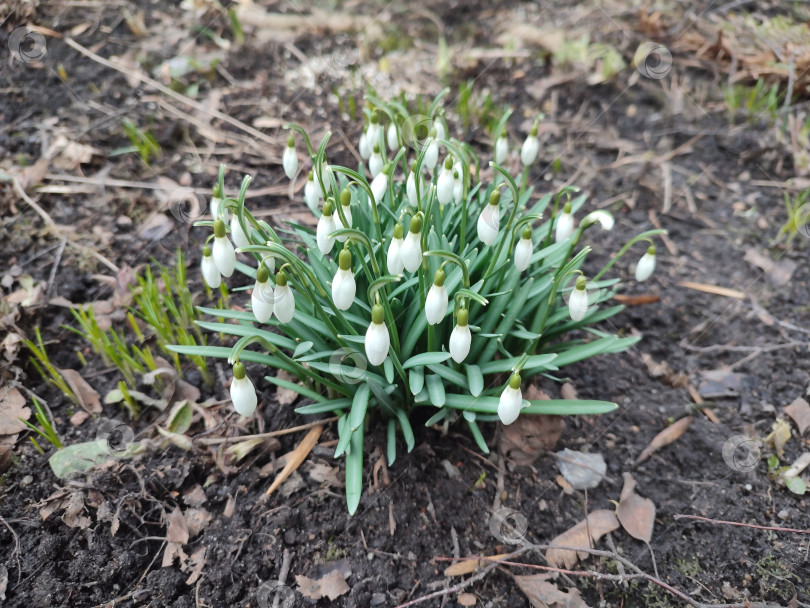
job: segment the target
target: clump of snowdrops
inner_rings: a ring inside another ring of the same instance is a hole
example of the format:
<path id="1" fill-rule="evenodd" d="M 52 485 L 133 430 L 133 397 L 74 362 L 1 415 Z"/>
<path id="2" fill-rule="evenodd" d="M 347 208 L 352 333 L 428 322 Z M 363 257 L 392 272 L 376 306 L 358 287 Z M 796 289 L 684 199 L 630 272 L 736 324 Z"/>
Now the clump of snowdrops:
<path id="1" fill-rule="evenodd" d="M 528 176 L 540 152 L 536 122 L 519 150 L 522 172 L 518 183 L 505 167 L 510 154 L 505 115 L 497 129 L 491 167 L 468 144 L 449 137 L 438 96 L 426 116 L 412 117 L 404 106 L 370 97 L 358 150 L 364 162 L 355 169 L 329 164 L 326 154 L 329 132 L 315 149 L 304 129 L 292 123 L 282 157 L 285 174 L 292 180 L 302 166 L 299 150 L 304 149 L 305 201 L 317 219 L 317 229 L 291 221 L 277 230 L 252 215 L 244 202 L 251 178 L 246 175 L 237 198 L 225 196 L 224 167 L 211 199 L 212 220 L 197 223 L 214 229 L 203 251 L 202 275 L 212 289 L 237 271 L 253 279 L 251 296 L 231 298 L 250 310 L 201 309 L 205 313 L 231 322 L 200 322 L 201 327 L 240 338 L 232 347 L 176 347 L 177 352 L 227 358 L 233 366 L 232 401 L 239 415 L 252 416 L 258 401 L 253 382 L 246 374 L 244 361 L 284 370 L 299 380 L 296 384 L 269 374 L 265 381 L 297 391 L 311 402 L 295 411 L 308 414 L 333 413 L 339 416 L 335 457 L 346 456 L 346 493 L 349 512 L 355 512 L 361 496 L 364 434 L 370 425 L 383 424 L 387 431 L 387 458 L 393 464 L 401 437 L 408 452 L 415 446 L 411 414 L 418 408 L 430 408 L 427 426 L 463 420 L 482 451 L 489 452 L 479 423 L 495 421 L 510 425 L 522 414 L 598 414 L 613 410 L 616 404 L 595 400 L 524 400 L 521 389 L 533 375 L 555 378 L 561 367 L 597 354 L 621 352 L 636 342 L 637 337 L 617 337 L 592 326 L 616 314 L 621 306 L 602 306 L 615 293 L 619 280 L 605 275 L 636 242 L 649 245 L 636 266 L 636 280 L 647 280 L 655 267 L 655 249 L 650 238 L 661 231 L 649 231 L 631 240 L 589 279 L 581 270 L 590 251 L 584 235 L 613 228 L 614 218 L 604 210 L 585 212 L 586 197 L 570 187 L 534 198 Z"/>

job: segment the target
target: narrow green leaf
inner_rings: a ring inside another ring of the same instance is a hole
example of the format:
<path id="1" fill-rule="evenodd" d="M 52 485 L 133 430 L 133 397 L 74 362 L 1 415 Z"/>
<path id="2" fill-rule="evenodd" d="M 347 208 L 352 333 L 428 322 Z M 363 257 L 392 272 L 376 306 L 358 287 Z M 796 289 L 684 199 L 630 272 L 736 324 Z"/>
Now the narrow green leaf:
<path id="1" fill-rule="evenodd" d="M 396 420 L 393 418 L 389 418 L 387 425 L 387 457 L 388 465 L 391 466 L 396 461 Z"/>
<path id="2" fill-rule="evenodd" d="M 364 430 L 362 424 L 357 430 L 351 433 L 351 448 L 346 458 L 346 476 L 345 476 L 347 508 L 350 515 L 354 515 L 358 507 L 362 493 L 363 471 L 363 458 L 364 454 L 363 449 Z"/>
<path id="3" fill-rule="evenodd" d="M 349 420 L 351 430 L 355 431 L 363 424 L 368 406 L 370 391 L 368 383 L 359 385 L 357 390 L 354 395 Z"/>
<path id="4" fill-rule="evenodd" d="M 338 419 L 338 427 L 339 439 L 334 456 L 336 458 L 337 458 L 344 454 L 350 445 L 351 438 L 353 434 L 349 424 L 349 414 L 345 414 Z"/>
<path id="5" fill-rule="evenodd" d="M 447 381 L 457 386 L 462 389 L 466 390 L 468 387 L 467 381 L 465 375 L 450 368 L 442 364 L 437 365 L 432 365 L 428 366 L 428 369 Z"/>
<path id="6" fill-rule="evenodd" d="M 413 395 L 416 395 L 420 393 L 424 387 L 424 367 L 414 367 L 409 372 L 409 387 Z"/>
<path id="7" fill-rule="evenodd" d="M 272 376 L 265 376 L 265 379 L 269 382 L 283 388 L 291 390 L 303 396 L 311 399 L 317 402 L 322 402 L 326 401 L 326 397 L 302 385 L 279 378 Z"/>
<path id="8" fill-rule="evenodd" d="M 437 413 L 432 416 L 425 424 L 426 427 L 429 427 L 442 421 L 447 416 L 448 410 L 446 409 L 440 409 Z"/>
<path id="9" fill-rule="evenodd" d="M 585 415 L 603 414 L 617 409 L 617 404 L 610 402 L 595 400 L 535 400 L 529 401 L 530 405 L 521 410 L 521 414 Z M 446 394 L 445 405 L 451 408 L 496 415 L 500 397 L 490 396 L 473 397 L 469 395 L 453 394 Z"/>
<path id="10" fill-rule="evenodd" d="M 299 414 L 317 414 L 342 410 L 351 406 L 352 400 L 347 398 L 343 398 L 319 402 L 300 407 L 295 409 L 295 412 Z"/>
<path id="11" fill-rule="evenodd" d="M 450 352 L 426 352 L 412 357 L 403 363 L 403 368 L 408 369 L 412 367 L 438 364 L 443 362 L 450 358 Z"/>
<path id="12" fill-rule="evenodd" d="M 398 419 L 403 436 L 406 442 L 407 452 L 410 453 L 414 447 L 415 443 L 415 437 L 406 412 L 401 408 L 395 408 L 394 412 Z"/>
<path id="13" fill-rule="evenodd" d="M 477 397 L 483 392 L 484 386 L 484 378 L 480 366 L 470 364 L 465 366 L 469 388 L 472 396 Z"/>
<path id="14" fill-rule="evenodd" d="M 443 381 L 439 376 L 431 374 L 426 376 L 426 384 L 431 403 L 437 407 L 441 407 L 445 405 L 446 396 Z"/>
<path id="15" fill-rule="evenodd" d="M 293 354 L 293 358 L 298 358 L 302 355 L 311 350 L 314 345 L 312 341 L 306 341 L 300 343 L 297 345 Z"/>
<path id="16" fill-rule="evenodd" d="M 489 449 L 478 425 L 474 418 L 470 419 L 465 416 L 465 419 L 478 446 L 481 451 L 486 454 L 490 453 Z"/>
<path id="17" fill-rule="evenodd" d="M 554 370 L 558 369 L 558 355 L 554 353 L 548 353 L 529 357 L 523 368 L 527 373 L 535 373 L 542 370 Z M 486 375 L 496 373 L 504 373 L 511 372 L 515 365 L 518 361 L 520 357 L 512 357 L 514 358 L 502 359 L 488 362 L 480 366 L 481 372 Z"/>
<path id="18" fill-rule="evenodd" d="M 391 357 L 389 357 L 384 360 L 383 364 L 383 368 L 385 375 L 386 380 L 390 383 L 393 383 L 394 379 L 394 366 Z"/>

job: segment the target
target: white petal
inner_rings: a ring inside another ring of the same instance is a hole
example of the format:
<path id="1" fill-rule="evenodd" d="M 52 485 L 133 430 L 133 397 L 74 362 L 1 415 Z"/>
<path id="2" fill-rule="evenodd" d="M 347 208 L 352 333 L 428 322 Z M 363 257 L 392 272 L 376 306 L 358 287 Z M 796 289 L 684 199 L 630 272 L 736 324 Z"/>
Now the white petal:
<path id="1" fill-rule="evenodd" d="M 371 154 L 371 149 L 369 146 L 369 142 L 366 130 L 361 135 L 359 142 L 359 151 L 360 155 L 363 160 L 368 160 Z"/>
<path id="2" fill-rule="evenodd" d="M 485 245 L 489 246 L 493 244 L 497 238 L 499 229 L 499 219 L 500 211 L 497 205 L 486 204 L 478 219 L 477 228 L 479 238 Z"/>
<path id="3" fill-rule="evenodd" d="M 654 272 L 656 264 L 656 256 L 653 254 L 645 253 L 639 261 L 636 267 L 635 273 L 635 277 L 638 282 L 646 281 Z"/>
<path id="4" fill-rule="evenodd" d="M 585 317 L 588 311 L 589 306 L 588 289 L 578 289 L 574 288 L 569 298 L 569 311 L 572 321 L 580 321 Z"/>
<path id="5" fill-rule="evenodd" d="M 229 212 L 225 208 L 221 206 L 222 199 L 214 197 L 211 198 L 210 204 L 210 208 L 211 214 L 214 219 L 221 218 L 226 224 L 229 220 Z"/>
<path id="6" fill-rule="evenodd" d="M 221 274 L 217 268 L 212 256 L 205 256 L 204 254 L 201 264 L 201 270 L 204 281 L 211 289 L 217 289 L 221 283 Z"/>
<path id="7" fill-rule="evenodd" d="M 365 350 L 368 361 L 373 365 L 381 365 L 385 360 L 388 354 L 390 343 L 390 338 L 387 327 L 384 323 L 376 324 L 372 322 L 368 328 L 365 337 Z"/>
<path id="8" fill-rule="evenodd" d="M 415 208 L 418 207 L 416 186 L 416 182 L 415 177 L 412 171 L 408 176 L 406 183 L 406 188 L 409 204 Z"/>
<path id="9" fill-rule="evenodd" d="M 382 200 L 387 188 L 387 175 L 384 173 L 379 173 L 374 178 L 370 186 L 375 200 L 379 204 Z"/>
<path id="10" fill-rule="evenodd" d="M 305 188 L 304 194 L 306 203 L 310 210 L 315 213 L 317 209 L 320 196 L 317 188 L 314 181 L 307 181 Z"/>
<path id="11" fill-rule="evenodd" d="M 573 233 L 574 227 L 574 219 L 572 214 L 568 213 L 562 213 L 558 218 L 555 227 L 555 241 L 560 242 L 568 238 Z"/>
<path id="12" fill-rule="evenodd" d="M 355 298 L 356 290 L 356 283 L 353 272 L 349 270 L 338 269 L 332 283 L 332 297 L 336 307 L 340 310 L 346 310 L 350 308 Z"/>
<path id="13" fill-rule="evenodd" d="M 401 274 L 404 268 L 401 256 L 401 247 L 403 243 L 403 239 L 392 239 L 387 252 L 387 267 L 388 273 L 394 275 Z"/>
<path id="14" fill-rule="evenodd" d="M 287 323 L 293 318 L 295 309 L 295 302 L 293 293 L 288 284 L 276 288 L 274 296 L 274 312 L 280 323 Z"/>
<path id="15" fill-rule="evenodd" d="M 419 267 L 422 261 L 422 254 L 420 236 L 409 231 L 403 242 L 400 252 L 401 259 L 404 267 L 409 272 L 415 272 Z"/>
<path id="16" fill-rule="evenodd" d="M 441 205 L 445 205 L 449 203 L 453 200 L 453 190 L 455 183 L 452 169 L 441 168 L 442 169 L 437 182 L 437 199 Z"/>
<path id="17" fill-rule="evenodd" d="M 446 135 L 447 135 L 444 124 L 441 120 L 436 120 L 433 124 L 433 126 L 436 130 L 436 139 L 446 139 Z"/>
<path id="18" fill-rule="evenodd" d="M 539 140 L 535 137 L 529 136 L 524 141 L 521 148 L 521 161 L 524 166 L 529 166 L 536 160 L 539 152 Z"/>
<path id="19" fill-rule="evenodd" d="M 322 215 L 318 223 L 316 231 L 316 240 L 318 248 L 323 255 L 327 255 L 332 249 L 334 245 L 335 238 L 329 235 L 336 230 L 334 215 L 330 216 Z"/>
<path id="20" fill-rule="evenodd" d="M 350 206 L 343 206 L 342 209 L 348 223 L 345 227 L 336 211 L 333 216 L 335 223 L 335 229 L 337 230 L 345 228 L 352 228 L 352 214 Z M 346 241 L 349 235 L 343 235 L 335 237 L 337 241 L 342 243 Z"/>
<path id="21" fill-rule="evenodd" d="M 598 210 L 590 213 L 585 217 L 584 222 L 587 224 L 597 222 L 601 225 L 602 229 L 610 231 L 613 228 L 615 221 L 613 217 L 609 212 L 602 210 Z"/>
<path id="22" fill-rule="evenodd" d="M 231 232 L 231 236 L 236 247 L 239 248 L 247 247 L 251 244 L 241 225 L 237 215 L 235 213 L 232 217 L 230 224 Z"/>
<path id="23" fill-rule="evenodd" d="M 286 146 L 283 154 L 282 161 L 284 171 L 286 176 L 290 179 L 294 177 L 298 167 L 298 156 L 295 147 Z"/>
<path id="24" fill-rule="evenodd" d="M 427 150 L 423 159 L 423 164 L 428 170 L 433 171 L 438 162 L 439 150 L 439 146 L 435 139 L 430 139 Z"/>
<path id="25" fill-rule="evenodd" d="M 521 238 L 515 248 L 514 257 L 514 262 L 517 270 L 521 272 L 527 269 L 529 265 L 533 251 L 532 240 Z"/>
<path id="26" fill-rule="evenodd" d="M 470 352 L 471 342 L 471 332 L 468 325 L 461 326 L 456 325 L 451 334 L 449 341 L 449 351 L 453 360 L 457 363 L 462 363 Z"/>
<path id="27" fill-rule="evenodd" d="M 376 153 L 372 153 L 369 162 L 369 169 L 372 177 L 376 178 L 381 172 L 384 166 L 384 162 L 381 154 Z"/>
<path id="28" fill-rule="evenodd" d="M 247 376 L 241 379 L 233 378 L 230 388 L 230 395 L 235 409 L 240 415 L 248 417 L 254 414 L 257 404 L 257 397 L 253 383 Z"/>
<path id="29" fill-rule="evenodd" d="M 263 323 L 267 322 L 272 315 L 274 307 L 274 293 L 272 284 L 268 282 L 262 283 L 256 282 L 251 298 L 252 310 L 258 322 Z"/>
<path id="30" fill-rule="evenodd" d="M 506 160 L 508 153 L 508 142 L 507 138 L 503 137 L 499 137 L 496 142 L 495 149 L 494 157 L 495 163 L 501 165 Z"/>
<path id="31" fill-rule="evenodd" d="M 453 196 L 453 203 L 458 204 L 462 201 L 463 193 L 463 188 L 462 179 L 454 179 Z"/>
<path id="32" fill-rule="evenodd" d="M 222 275 L 229 278 L 233 273 L 235 268 L 235 250 L 230 240 L 226 237 L 215 237 L 212 250 L 212 256 L 217 268 Z"/>
<path id="33" fill-rule="evenodd" d="M 426 297 L 425 308 L 425 314 L 429 325 L 434 325 L 440 323 L 443 319 L 447 311 L 448 305 L 448 294 L 445 286 L 436 286 L 434 283 L 430 288 Z"/>
<path id="34" fill-rule="evenodd" d="M 520 389 L 514 389 L 507 386 L 500 397 L 498 408 L 498 415 L 503 425 L 508 425 L 512 423 L 518 418 L 522 405 L 522 393 Z"/>
<path id="35" fill-rule="evenodd" d="M 397 134 L 397 129 L 395 124 L 391 123 L 388 128 L 387 133 L 387 146 L 389 151 L 395 151 L 399 149 Z"/>

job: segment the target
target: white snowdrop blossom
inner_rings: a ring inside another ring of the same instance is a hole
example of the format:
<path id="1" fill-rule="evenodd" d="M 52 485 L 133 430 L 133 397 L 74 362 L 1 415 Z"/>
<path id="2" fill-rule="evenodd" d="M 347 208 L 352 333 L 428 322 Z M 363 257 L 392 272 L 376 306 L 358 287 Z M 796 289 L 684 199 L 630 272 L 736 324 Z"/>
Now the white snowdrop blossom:
<path id="1" fill-rule="evenodd" d="M 314 171 L 309 171 L 308 178 L 304 191 L 305 201 L 309 209 L 314 213 L 316 212 L 320 196 L 320 190 L 315 181 L 314 176 Z"/>
<path id="2" fill-rule="evenodd" d="M 451 333 L 449 340 L 449 351 L 453 360 L 457 363 L 462 363 L 469 354 L 471 346 L 471 332 L 468 323 L 468 312 L 464 307 L 457 312 L 457 322 Z"/>
<path id="3" fill-rule="evenodd" d="M 248 417 L 254 414 L 258 402 L 256 392 L 253 383 L 246 375 L 244 366 L 241 362 L 237 362 L 233 367 L 233 378 L 230 388 L 230 396 L 235 410 L 242 416 Z"/>
<path id="4" fill-rule="evenodd" d="M 375 111 L 372 115 L 367 130 L 367 135 L 369 151 L 370 155 L 372 153 L 375 146 L 381 145 L 382 127 L 379 123 L 379 118 Z"/>
<path id="5" fill-rule="evenodd" d="M 393 152 L 399 149 L 399 146 L 397 128 L 396 124 L 393 121 L 389 126 L 387 130 L 387 134 L 386 141 L 388 150 Z"/>
<path id="6" fill-rule="evenodd" d="M 416 209 L 418 206 L 416 179 L 416 161 L 414 161 L 411 166 L 411 170 L 406 181 L 406 191 L 409 204 Z M 422 185 L 420 180 L 420 186 Z"/>
<path id="7" fill-rule="evenodd" d="M 256 279 L 251 298 L 252 311 L 258 322 L 265 323 L 270 319 L 273 313 L 274 305 L 274 292 L 272 284 L 269 281 L 269 272 L 263 263 L 257 270 Z"/>
<path id="8" fill-rule="evenodd" d="M 433 127 L 435 130 L 435 137 L 438 139 L 446 139 L 447 133 L 445 125 L 442 119 L 438 117 L 433 123 Z"/>
<path id="9" fill-rule="evenodd" d="M 435 325 L 442 321 L 447 311 L 449 298 L 447 290 L 445 286 L 445 273 L 442 269 L 438 269 L 435 274 L 434 281 L 427 294 L 424 309 L 428 324 Z"/>
<path id="10" fill-rule="evenodd" d="M 354 274 L 351 268 L 351 254 L 349 250 L 344 248 L 339 255 L 339 267 L 332 281 L 332 297 L 336 307 L 340 310 L 348 310 L 354 301 L 356 293 L 356 283 Z"/>
<path id="11" fill-rule="evenodd" d="M 361 135 L 359 142 L 358 149 L 360 155 L 363 160 L 368 160 L 371 154 L 371 150 L 369 145 L 369 141 L 367 133 L 365 129 Z"/>
<path id="12" fill-rule="evenodd" d="M 557 218 L 555 226 L 555 241 L 560 242 L 565 240 L 574 232 L 574 218 L 571 212 L 571 204 L 566 202 L 562 213 Z"/>
<path id="13" fill-rule="evenodd" d="M 499 229 L 500 213 L 499 203 L 500 199 L 500 194 L 497 189 L 490 194 L 489 202 L 484 208 L 479 216 L 477 224 L 477 231 L 479 238 L 485 245 L 489 246 L 493 244 L 497 238 Z"/>
<path id="14" fill-rule="evenodd" d="M 650 278 L 654 271 L 656 266 L 656 247 L 651 245 L 636 265 L 635 273 L 635 277 L 638 282 L 643 282 Z"/>
<path id="15" fill-rule="evenodd" d="M 437 183 L 437 198 L 440 204 L 445 205 L 449 203 L 453 200 L 453 191 L 455 182 L 453 172 L 453 161 L 452 157 L 448 156 L 445 161 L 442 169 L 439 175 Z"/>
<path id="16" fill-rule="evenodd" d="M 609 212 L 602 210 L 597 210 L 587 214 L 583 220 L 583 225 L 587 227 L 598 222 L 602 229 L 609 231 L 614 227 L 615 221 L 613 217 Z"/>
<path id="17" fill-rule="evenodd" d="M 230 214 L 225 206 L 224 206 L 222 198 L 217 196 L 213 196 L 210 201 L 210 212 L 213 219 L 222 219 L 224 222 L 228 222 Z M 218 186 L 214 188 L 218 190 Z"/>
<path id="18" fill-rule="evenodd" d="M 573 321 L 579 321 L 583 319 L 588 312 L 589 304 L 589 299 L 586 279 L 582 276 L 578 276 L 576 284 L 569 297 L 569 312 L 570 316 Z"/>
<path id="19" fill-rule="evenodd" d="M 351 206 L 351 193 L 347 186 L 341 193 L 340 200 L 341 209 L 347 223 L 344 226 L 343 221 L 338 213 L 334 213 L 334 217 L 336 230 L 352 227 L 353 220 Z M 336 240 L 342 243 L 346 241 L 349 235 L 341 235 L 336 237 Z"/>
<path id="20" fill-rule="evenodd" d="M 298 168 L 298 157 L 295 145 L 295 139 L 293 135 L 289 136 L 282 158 L 282 163 L 285 174 L 289 179 L 293 179 Z"/>
<path id="21" fill-rule="evenodd" d="M 384 362 L 388 355 L 390 344 L 390 336 L 387 327 L 384 322 L 384 311 L 383 306 L 379 304 L 375 304 L 372 308 L 371 322 L 365 335 L 365 341 L 364 345 L 367 359 L 373 365 L 380 365 Z"/>
<path id="22" fill-rule="evenodd" d="M 433 133 L 426 142 L 427 148 L 423 161 L 423 167 L 425 167 L 432 172 L 435 168 L 438 162 L 439 150 L 439 146 L 437 141 L 435 138 L 435 128 Z"/>
<path id="23" fill-rule="evenodd" d="M 529 226 L 525 226 L 522 232 L 522 235 L 515 247 L 514 256 L 514 261 L 516 269 L 520 272 L 522 272 L 528 268 L 533 252 L 532 235 L 532 231 Z"/>
<path id="24" fill-rule="evenodd" d="M 387 269 L 389 274 L 394 275 L 401 274 L 404 268 L 401 255 L 401 250 L 403 243 L 403 227 L 401 223 L 397 223 L 394 229 L 394 234 L 387 251 Z"/>
<path id="25" fill-rule="evenodd" d="M 411 219 L 409 230 L 400 249 L 400 255 L 404 268 L 409 272 L 415 272 L 421 264 L 422 260 L 421 235 L 422 221 L 420 216 L 416 216 Z"/>
<path id="26" fill-rule="evenodd" d="M 386 165 L 374 178 L 370 186 L 376 203 L 380 205 L 387 190 L 388 184 L 388 174 L 390 171 L 390 165 Z"/>
<path id="27" fill-rule="evenodd" d="M 518 417 L 523 404 L 523 400 L 521 388 L 521 376 L 517 373 L 513 373 L 507 386 L 501 394 L 497 412 L 502 424 L 507 425 L 512 424 Z"/>
<path id="28" fill-rule="evenodd" d="M 287 282 L 287 277 L 284 271 L 278 271 L 276 278 L 276 287 L 274 293 L 274 312 L 280 323 L 287 323 L 293 318 L 295 310 L 295 300 L 293 292 Z"/>
<path id="29" fill-rule="evenodd" d="M 214 261 L 209 247 L 205 246 L 203 249 L 203 257 L 201 263 L 201 272 L 206 285 L 212 289 L 218 289 L 221 283 L 221 275 Z"/>
<path id="30" fill-rule="evenodd" d="M 369 170 L 373 178 L 376 178 L 381 172 L 383 168 L 385 163 L 382 154 L 381 154 L 379 145 L 375 145 L 372 152 L 371 156 L 369 160 Z"/>
<path id="31" fill-rule="evenodd" d="M 327 255 L 333 248 L 335 240 L 331 235 L 336 229 L 333 211 L 333 206 L 330 198 L 324 203 L 322 215 L 319 219 L 316 230 L 316 240 L 318 248 L 323 255 Z"/>
<path id="32" fill-rule="evenodd" d="M 225 225 L 222 219 L 217 219 L 214 224 L 214 231 L 215 235 L 212 252 L 214 262 L 221 275 L 225 277 L 229 277 L 234 273 L 236 259 L 233 245 L 226 235 Z"/>
<path id="33" fill-rule="evenodd" d="M 532 128 L 529 134 L 522 144 L 520 156 L 522 164 L 527 167 L 534 163 L 538 156 L 539 152 L 539 142 L 537 137 L 538 129 L 536 123 Z"/>
<path id="34" fill-rule="evenodd" d="M 234 214 L 231 219 L 230 226 L 231 232 L 231 236 L 236 247 L 241 249 L 242 248 L 247 247 L 251 244 L 246 234 L 242 228 L 241 223 L 237 214 Z"/>
<path id="35" fill-rule="evenodd" d="M 507 158 L 508 154 L 508 141 L 507 137 L 505 133 L 501 133 L 495 144 L 494 157 L 495 164 L 502 165 Z"/>

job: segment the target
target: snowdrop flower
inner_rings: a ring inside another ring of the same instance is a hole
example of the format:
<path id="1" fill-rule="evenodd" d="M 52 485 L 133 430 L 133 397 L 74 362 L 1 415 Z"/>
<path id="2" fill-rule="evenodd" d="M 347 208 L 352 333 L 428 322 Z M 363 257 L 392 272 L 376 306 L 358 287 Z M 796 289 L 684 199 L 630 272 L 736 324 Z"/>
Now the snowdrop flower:
<path id="1" fill-rule="evenodd" d="M 516 371 L 510 378 L 508 385 L 501 394 L 497 411 L 502 424 L 507 425 L 511 424 L 518 418 L 523 402 L 521 387 L 521 377 Z"/>
<path id="2" fill-rule="evenodd" d="M 463 308 L 457 312 L 457 322 L 451 334 L 449 341 L 449 351 L 453 360 L 457 363 L 462 363 L 466 358 L 470 351 L 471 343 L 471 332 L 468 325 L 468 310 Z"/>
<path id="3" fill-rule="evenodd" d="M 388 329 L 384 322 L 384 311 L 383 306 L 379 304 L 375 304 L 372 308 L 371 322 L 365 335 L 365 350 L 368 361 L 373 365 L 381 365 L 387 357 L 390 345 L 390 338 Z"/>
<path id="4" fill-rule="evenodd" d="M 295 146 L 295 139 L 293 135 L 290 135 L 282 157 L 282 163 L 285 174 L 289 179 L 293 179 L 298 168 L 298 158 Z"/>
<path id="5" fill-rule="evenodd" d="M 274 312 L 280 323 L 287 323 L 293 318 L 295 309 L 295 301 L 293 292 L 287 283 L 287 277 L 283 270 L 277 273 L 276 280 L 276 287 L 274 295 Z"/>
<path id="6" fill-rule="evenodd" d="M 333 206 L 331 198 L 324 203 L 322 214 L 318 222 L 316 230 L 316 240 L 318 248 L 323 255 L 327 255 L 332 249 L 334 245 L 335 238 L 330 235 L 336 230 L 336 226 L 333 213 Z"/>
<path id="7" fill-rule="evenodd" d="M 576 285 L 569 297 L 569 313 L 573 321 L 579 321 L 583 319 L 588 312 L 589 304 L 589 300 L 587 288 L 587 282 L 584 276 L 579 276 L 576 281 Z"/>
<path id="8" fill-rule="evenodd" d="M 571 212 L 571 203 L 566 203 L 561 214 L 557 219 L 555 227 L 555 241 L 560 242 L 568 238 L 573 233 L 574 227 L 574 218 Z"/>
<path id="9" fill-rule="evenodd" d="M 638 282 L 644 282 L 651 276 L 655 269 L 656 263 L 656 247 L 651 245 L 646 252 L 641 258 L 638 263 L 635 270 L 635 277 Z"/>
<path id="10" fill-rule="evenodd" d="M 217 219 L 214 224 L 214 232 L 215 236 L 212 250 L 213 254 L 213 259 L 217 269 L 224 277 L 229 277 L 234 273 L 236 259 L 233 245 L 226 235 L 225 224 L 222 219 Z"/>
<path id="11" fill-rule="evenodd" d="M 341 193 L 340 199 L 341 209 L 347 223 L 345 226 L 338 213 L 334 214 L 336 230 L 347 228 L 351 228 L 353 221 L 351 207 L 351 193 L 347 186 Z M 337 241 L 342 243 L 346 241 L 349 235 L 336 236 Z"/>
<path id="12" fill-rule="evenodd" d="M 534 163 L 538 156 L 539 152 L 539 142 L 537 138 L 538 129 L 536 123 L 532 128 L 529 134 L 522 144 L 520 156 L 522 164 L 527 167 Z"/>
<path id="13" fill-rule="evenodd" d="M 231 232 L 231 236 L 236 247 L 241 248 L 247 247 L 251 244 L 246 234 L 242 228 L 238 215 L 235 212 L 231 219 L 230 226 Z"/>
<path id="14" fill-rule="evenodd" d="M 397 223 L 394 229 L 394 234 L 387 252 L 387 269 L 389 274 L 396 275 L 401 274 L 404 268 L 401 256 L 401 248 L 403 244 L 403 227 L 401 223 Z"/>
<path id="15" fill-rule="evenodd" d="M 435 325 L 442 321 L 447 311 L 449 297 L 445 285 L 445 273 L 441 268 L 436 271 L 433 284 L 430 288 L 426 297 L 425 305 L 424 309 L 428 324 Z"/>
<path id="16" fill-rule="evenodd" d="M 433 126 L 435 129 L 436 133 L 435 137 L 438 139 L 446 139 L 447 134 L 445 124 L 441 118 L 438 118 L 434 121 Z"/>
<path id="17" fill-rule="evenodd" d="M 499 229 L 499 219 L 500 211 L 499 207 L 500 195 L 499 191 L 495 190 L 490 195 L 489 202 L 482 211 L 478 219 L 477 226 L 477 230 L 479 238 L 485 245 L 489 246 L 493 244 L 497 238 Z"/>
<path id="18" fill-rule="evenodd" d="M 230 388 L 230 396 L 235 410 L 242 416 L 248 417 L 254 414 L 257 404 L 257 397 L 253 383 L 246 375 L 244 364 L 237 362 L 233 367 L 233 379 Z"/>
<path id="19" fill-rule="evenodd" d="M 273 313 L 274 305 L 274 293 L 272 284 L 268 281 L 269 277 L 269 272 L 263 263 L 257 270 L 256 279 L 251 297 L 251 301 L 253 313 L 259 323 L 265 323 L 269 320 Z"/>
<path id="20" fill-rule="evenodd" d="M 221 276 L 212 256 L 210 248 L 206 246 L 203 249 L 203 256 L 201 264 L 201 272 L 205 283 L 212 289 L 217 289 L 221 283 Z"/>
<path id="21" fill-rule="evenodd" d="M 453 160 L 451 156 L 448 156 L 445 161 L 437 181 L 437 199 L 441 205 L 445 205 L 449 203 L 453 200 L 453 191 L 455 182 L 453 172 Z"/>
<path id="22" fill-rule="evenodd" d="M 400 249 L 401 260 L 404 267 L 408 272 L 415 272 L 419 267 L 422 261 L 421 237 L 422 219 L 418 216 L 414 216 L 411 220 L 408 234 L 404 240 Z"/>
<path id="23" fill-rule="evenodd" d="M 397 126 L 393 121 L 389 126 L 387 130 L 387 147 L 391 152 L 395 151 L 399 149 Z"/>
<path id="24" fill-rule="evenodd" d="M 521 238 L 515 247 L 514 256 L 514 261 L 516 269 L 520 272 L 522 272 L 528 268 L 533 251 L 532 236 L 532 231 L 529 226 L 525 226 L 523 229 Z"/>
<path id="25" fill-rule="evenodd" d="M 310 210 L 315 213 L 317 209 L 320 196 L 320 190 L 315 181 L 314 172 L 310 170 L 304 191 L 305 201 Z"/>
<path id="26" fill-rule="evenodd" d="M 374 145 L 372 154 L 369 160 L 369 169 L 371 174 L 373 178 L 376 178 L 381 172 L 384 166 L 384 160 L 381 153 L 379 145 Z"/>
<path id="27" fill-rule="evenodd" d="M 387 165 L 375 176 L 370 185 L 374 199 L 377 204 L 381 203 L 388 186 L 388 174 L 391 170 L 390 164 Z"/>
<path id="28" fill-rule="evenodd" d="M 215 184 L 213 188 L 213 193 L 210 202 L 210 211 L 211 215 L 214 220 L 222 218 L 225 222 L 229 222 L 229 214 L 227 210 L 223 205 L 222 194 L 219 187 L 219 184 Z"/>
<path id="29" fill-rule="evenodd" d="M 369 146 L 369 142 L 366 128 L 363 132 L 360 138 L 358 147 L 360 155 L 363 160 L 368 160 L 371 154 L 371 150 Z"/>
<path id="30" fill-rule="evenodd" d="M 367 137 L 369 152 L 373 152 L 374 147 L 379 145 L 380 143 L 382 132 L 382 128 L 379 122 L 379 117 L 375 111 L 371 116 L 369 125 L 367 129 Z"/>
<path id="31" fill-rule="evenodd" d="M 351 269 L 351 252 L 347 249 L 342 249 L 339 255 L 339 267 L 332 281 L 332 297 L 336 307 L 340 310 L 348 310 L 351 306 L 354 300 L 356 292 L 356 283 L 353 271 Z"/>
<path id="32" fill-rule="evenodd" d="M 463 193 L 463 183 L 462 176 L 464 171 L 458 168 L 454 168 L 454 176 L 453 199 L 453 203 L 458 204 L 462 201 Z"/>
<path id="33" fill-rule="evenodd" d="M 494 160 L 496 164 L 501 165 L 506 159 L 508 155 L 508 140 L 505 132 L 502 132 L 496 141 L 494 155 Z"/>
<path id="34" fill-rule="evenodd" d="M 583 225 L 587 227 L 595 223 L 599 223 L 603 230 L 611 231 L 615 222 L 613 217 L 609 212 L 602 210 L 598 210 L 590 213 L 583 219 Z"/>
<path id="35" fill-rule="evenodd" d="M 439 146 L 436 137 L 436 129 L 432 127 L 430 136 L 426 143 L 427 145 L 427 149 L 423 161 L 423 166 L 432 172 L 435 168 L 438 162 Z"/>
<path id="36" fill-rule="evenodd" d="M 406 191 L 409 204 L 416 209 L 418 205 L 416 183 L 416 161 L 412 161 L 411 168 L 406 181 Z M 423 186 L 422 181 L 420 178 L 420 186 Z"/>

